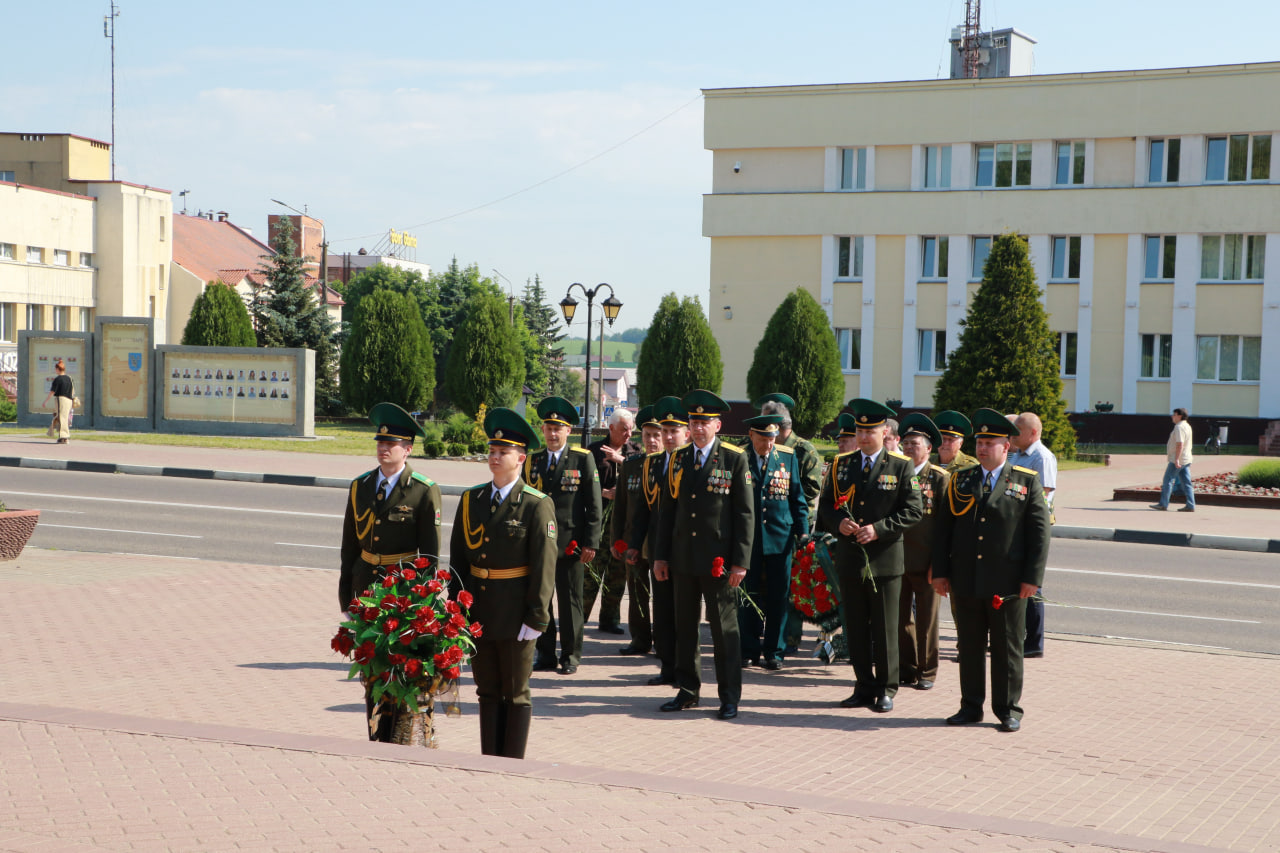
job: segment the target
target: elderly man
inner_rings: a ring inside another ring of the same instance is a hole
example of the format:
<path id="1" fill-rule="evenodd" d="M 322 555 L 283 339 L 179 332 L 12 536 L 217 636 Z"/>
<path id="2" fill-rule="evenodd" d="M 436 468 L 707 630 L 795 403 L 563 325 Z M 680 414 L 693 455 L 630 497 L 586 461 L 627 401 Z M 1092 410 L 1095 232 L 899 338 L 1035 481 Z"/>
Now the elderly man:
<path id="1" fill-rule="evenodd" d="M 939 667 L 938 598 L 932 587 L 932 542 L 936 505 L 944 493 L 949 476 L 944 468 L 927 462 L 931 449 L 942 443 L 937 428 L 926 415 L 913 413 L 903 418 L 901 448 L 913 465 L 914 476 L 921 494 L 924 514 L 920 522 L 904 531 L 904 580 L 901 591 L 899 617 L 900 683 L 925 691 L 933 687 Z"/>
<path id="2" fill-rule="evenodd" d="M 901 452 L 900 447 L 901 437 L 899 433 L 899 423 L 896 419 L 890 418 L 885 421 L 885 430 L 884 447 L 891 452 Z"/>
<path id="3" fill-rule="evenodd" d="M 979 460 L 961 451 L 961 447 L 966 437 L 972 435 L 972 426 L 969 420 L 961 413 L 951 410 L 946 410 L 936 414 L 933 418 L 941 437 L 941 443 L 936 449 L 936 462 L 952 474 L 961 469 L 977 465 Z"/>
<path id="4" fill-rule="evenodd" d="M 630 439 L 635 427 L 635 419 L 630 411 L 622 407 L 616 407 L 609 419 L 607 436 L 588 445 L 594 457 L 601 484 L 602 513 L 607 513 L 614 499 L 622 463 L 628 457 L 640 452 L 640 446 Z M 600 598 L 599 630 L 605 633 L 622 634 L 620 607 L 627 576 L 626 566 L 622 559 L 614 557 L 608 542 L 599 549 L 603 557 L 595 572 L 588 573 L 584 580 L 583 617 L 588 619 L 598 594 Z"/>
<path id="5" fill-rule="evenodd" d="M 628 544 L 635 539 L 635 518 L 646 501 L 646 463 L 650 454 L 657 454 L 661 448 L 661 425 L 654 414 L 654 406 L 644 406 L 637 416 L 645 452 L 632 454 L 622 463 L 617 482 L 610 525 L 611 557 L 626 564 L 627 579 L 626 584 L 629 599 L 628 626 L 631 642 L 618 651 L 625 655 L 645 655 L 651 650 L 653 641 L 650 600 L 650 560 L 644 547 L 633 548 Z"/>
<path id="6" fill-rule="evenodd" d="M 1057 458 L 1041 441 L 1043 427 L 1040 418 L 1033 412 L 1023 412 L 1012 420 L 1019 433 L 1011 438 L 1011 447 L 1016 451 L 1009 454 L 1009 463 L 1034 470 L 1039 474 L 1052 521 L 1052 514 L 1058 466 Z M 1027 633 L 1024 643 L 1024 658 L 1039 658 L 1044 656 L 1044 601 L 1036 598 L 1027 603 Z"/>
<path id="7" fill-rule="evenodd" d="M 1019 731 L 1024 712 L 1020 704 L 1023 681 L 1023 646 L 1026 599 L 1034 595 L 1043 580 L 1050 540 L 1049 511 L 1037 473 L 1008 463 L 1009 438 L 1018 429 L 993 409 L 980 409 L 974 416 L 979 464 L 953 474 L 944 499 L 937 503 L 933 561 L 933 586 L 939 595 L 952 595 L 956 626 L 962 700 L 960 710 L 945 721 L 951 726 L 981 722 L 986 693 L 986 651 L 989 640 L 991 653 L 991 704 L 1003 732 Z"/>

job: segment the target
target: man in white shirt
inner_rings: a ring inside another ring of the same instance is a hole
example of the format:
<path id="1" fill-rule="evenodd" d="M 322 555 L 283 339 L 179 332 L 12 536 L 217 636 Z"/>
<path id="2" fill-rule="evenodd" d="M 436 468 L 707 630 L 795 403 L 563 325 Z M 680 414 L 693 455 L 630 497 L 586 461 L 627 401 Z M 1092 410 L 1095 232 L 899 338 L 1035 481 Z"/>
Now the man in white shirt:
<path id="1" fill-rule="evenodd" d="M 1167 464 L 1162 484 L 1161 496 L 1159 503 L 1151 505 L 1152 509 L 1167 510 L 1175 479 L 1185 497 L 1185 506 L 1178 511 L 1195 512 L 1195 502 L 1190 473 L 1190 467 L 1193 460 L 1191 448 L 1192 442 L 1192 432 L 1187 420 L 1188 414 L 1185 408 L 1179 407 L 1172 411 L 1172 419 L 1174 426 L 1167 443 Z"/>

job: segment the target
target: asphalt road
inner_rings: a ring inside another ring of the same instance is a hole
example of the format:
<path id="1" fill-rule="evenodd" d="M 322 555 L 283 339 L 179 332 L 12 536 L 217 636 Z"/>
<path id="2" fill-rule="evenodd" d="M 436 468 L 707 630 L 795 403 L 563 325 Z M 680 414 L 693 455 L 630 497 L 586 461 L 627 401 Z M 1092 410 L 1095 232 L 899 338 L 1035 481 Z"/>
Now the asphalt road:
<path id="1" fill-rule="evenodd" d="M 43 512 L 31 545 L 79 551 L 168 555 L 178 559 L 223 561 L 336 570 L 345 492 L 337 489 L 5 468 L 0 494 L 13 507 L 39 507 Z M 1280 654 L 1280 555 L 1054 539 L 1046 578 L 1047 622 L 1049 632 L 1099 636 Z M 457 498 L 446 497 L 444 511 L 446 549 Z"/>

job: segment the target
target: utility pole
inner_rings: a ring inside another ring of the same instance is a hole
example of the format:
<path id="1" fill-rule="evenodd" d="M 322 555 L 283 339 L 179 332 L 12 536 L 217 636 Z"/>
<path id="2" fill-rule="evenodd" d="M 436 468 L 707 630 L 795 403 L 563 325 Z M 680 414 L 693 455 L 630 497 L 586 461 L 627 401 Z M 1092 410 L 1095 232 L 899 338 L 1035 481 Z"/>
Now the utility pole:
<path id="1" fill-rule="evenodd" d="M 115 160 L 116 156 L 115 123 L 115 36 L 116 24 L 115 19 L 119 17 L 120 13 L 115 1 L 111 0 L 110 7 L 110 14 L 104 17 L 104 36 L 110 40 L 111 44 L 110 50 L 111 64 L 111 179 L 113 182 L 116 178 Z"/>

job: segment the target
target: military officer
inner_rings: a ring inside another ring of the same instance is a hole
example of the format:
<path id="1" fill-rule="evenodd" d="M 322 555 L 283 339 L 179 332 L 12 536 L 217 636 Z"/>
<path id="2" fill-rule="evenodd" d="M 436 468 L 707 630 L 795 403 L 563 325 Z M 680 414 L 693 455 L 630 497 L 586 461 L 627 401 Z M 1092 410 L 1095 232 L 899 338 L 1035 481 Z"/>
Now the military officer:
<path id="1" fill-rule="evenodd" d="M 392 403 L 377 403 L 368 416 L 375 428 L 378 467 L 356 478 L 351 483 L 345 509 L 340 554 L 339 603 L 344 610 L 376 580 L 386 567 L 424 555 L 436 560 L 439 553 L 442 500 L 439 487 L 431 480 L 408 465 L 415 437 L 425 435 L 415 419 L 404 409 Z M 394 729 L 395 713 L 381 713 L 370 740 L 389 741 Z M 373 713 L 373 704 L 366 684 L 366 707 L 370 720 Z"/>
<path id="2" fill-rule="evenodd" d="M 1042 585 L 1050 538 L 1049 509 L 1036 471 L 1007 463 L 1009 439 L 1018 429 L 997 412 L 982 408 L 974 414 L 979 465 L 954 473 L 943 500 L 938 501 L 933 552 L 933 584 L 939 595 L 952 595 L 958 642 L 961 690 L 961 709 L 945 721 L 952 726 L 982 721 L 985 696 L 985 658 L 989 639 L 991 652 L 991 705 L 1002 731 L 1018 732 L 1024 712 L 1019 703 L 1022 690 L 1026 600 Z"/>
<path id="3" fill-rule="evenodd" d="M 747 450 L 752 475 L 755 518 L 752 556 L 744 586 L 763 613 L 763 620 L 755 608 L 744 601 L 738 611 L 743 666 L 758 663 L 767 670 L 781 669 L 782 638 L 787 612 L 791 556 L 796 542 L 809 531 L 808 506 L 801 485 L 801 474 L 795 452 L 791 448 L 775 443 L 782 416 L 772 414 L 756 416 L 745 421 L 752 447 Z"/>
<path id="4" fill-rule="evenodd" d="M 838 429 L 836 434 L 837 454 L 846 454 L 857 450 L 857 420 L 851 413 L 841 412 L 836 420 Z"/>
<path id="5" fill-rule="evenodd" d="M 941 436 L 941 443 L 935 447 L 935 456 L 933 461 L 945 468 L 949 474 L 978 464 L 978 460 L 962 451 L 961 447 L 965 439 L 973 434 L 973 428 L 968 418 L 961 413 L 951 410 L 945 410 L 934 415 L 933 420 Z"/>
<path id="6" fill-rule="evenodd" d="M 460 499 L 451 535 L 450 564 L 474 599 L 469 614 L 483 626 L 472 662 L 479 706 L 482 754 L 524 758 L 532 712 L 529 684 L 536 638 L 547 629 L 555 578 L 557 528 L 553 501 L 521 480 L 520 471 L 529 448 L 538 446 L 538 435 L 520 415 L 506 408 L 494 408 L 486 414 L 484 428 L 489 440 L 488 464 L 493 480 L 467 490 Z"/>
<path id="7" fill-rule="evenodd" d="M 901 591 L 899 617 L 900 684 L 927 690 L 934 686 L 939 664 L 938 598 L 931 584 L 932 543 L 935 508 L 945 491 L 949 476 L 945 469 L 928 462 L 929 452 L 942 441 L 938 429 L 925 414 L 912 413 L 904 417 L 900 426 L 901 450 L 910 458 L 922 500 L 924 514 L 920 521 L 904 532 L 904 578 Z"/>
<path id="8" fill-rule="evenodd" d="M 555 607 L 547 629 L 538 640 L 534 671 L 549 671 L 557 668 L 556 641 L 558 612 L 560 649 L 558 673 L 566 675 L 576 673 L 581 660 L 584 622 L 583 595 L 585 566 L 594 559 L 601 530 L 602 513 L 600 484 L 593 456 L 587 448 L 568 446 L 570 429 L 580 421 L 574 406 L 562 397 L 552 396 L 539 401 L 537 411 L 542 421 L 542 434 L 547 447 L 528 454 L 524 462 L 524 480 L 553 499 L 556 510 L 559 554 L 557 558 Z"/>
<path id="9" fill-rule="evenodd" d="M 675 712 L 698 705 L 701 685 L 700 630 L 702 608 L 705 601 L 713 639 L 720 719 L 736 718 L 741 691 L 740 646 L 735 588 L 745 579 L 752 549 L 755 527 L 751 477 L 745 451 L 719 440 L 720 415 L 730 409 L 727 403 L 708 390 L 690 391 L 682 400 L 689 417 L 692 443 L 673 453 L 665 484 L 667 493 L 661 501 L 653 551 L 655 578 L 674 581 L 677 694 L 660 709 Z"/>
<path id="10" fill-rule="evenodd" d="M 625 565 L 627 576 L 629 644 L 618 650 L 621 655 L 645 655 L 652 649 L 653 639 L 650 611 L 650 561 L 645 548 L 632 548 L 626 544 L 632 541 L 635 516 L 645 501 L 645 464 L 649 454 L 660 453 L 662 428 L 654 413 L 654 406 L 642 407 L 636 417 L 644 451 L 628 456 L 622 464 L 617 478 L 611 519 L 610 546 L 613 558 Z"/>
<path id="11" fill-rule="evenodd" d="M 898 618 L 901 581 L 904 570 L 902 532 L 922 518 L 922 501 L 908 458 L 884 449 L 885 420 L 895 412 L 871 399 L 857 398 L 847 404 L 856 420 L 858 452 L 838 455 L 832 464 L 819 501 L 819 512 L 830 530 L 838 532 L 835 560 L 851 660 L 856 680 L 854 692 L 840 703 L 842 707 L 869 707 L 878 712 L 891 711 L 899 683 Z M 864 579 L 864 563 L 869 563 L 870 578 Z"/>

